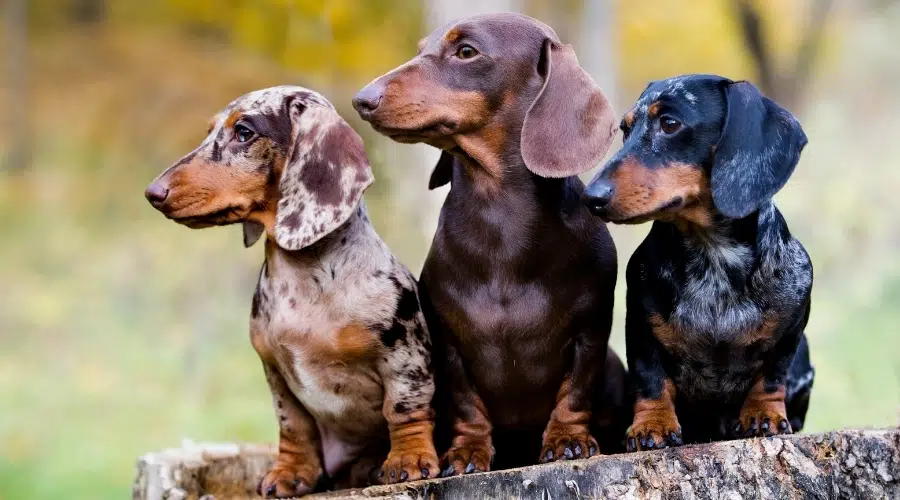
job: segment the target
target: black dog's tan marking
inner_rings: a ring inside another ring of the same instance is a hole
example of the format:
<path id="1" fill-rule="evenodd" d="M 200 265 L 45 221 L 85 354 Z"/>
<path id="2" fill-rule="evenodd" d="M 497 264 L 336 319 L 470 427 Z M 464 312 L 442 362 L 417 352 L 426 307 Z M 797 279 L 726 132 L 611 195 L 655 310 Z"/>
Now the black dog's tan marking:
<path id="1" fill-rule="evenodd" d="M 624 369 L 615 354 L 607 350 L 616 273 L 615 249 L 606 228 L 579 203 L 583 186 L 575 175 L 594 167 L 602 158 L 614 134 L 614 118 L 606 98 L 580 66 L 571 47 L 561 43 L 550 27 L 518 13 L 470 17 L 447 25 L 420 42 L 418 56 L 368 85 L 353 100 L 358 113 L 380 132 L 400 142 L 423 142 L 444 150 L 429 182 L 431 188 L 452 183 L 420 282 L 423 309 L 443 360 L 445 389 L 437 392 L 453 400 L 446 403 L 453 420 L 445 473 L 454 474 L 488 470 L 495 449 L 494 469 L 614 451 L 624 429 L 630 419 L 624 393 Z"/>
<path id="2" fill-rule="evenodd" d="M 260 492 L 267 497 L 293 497 L 323 487 L 322 475 L 338 486 L 363 486 L 378 475 L 371 470 L 380 465 L 381 481 L 396 482 L 436 476 L 439 471 L 433 440 L 433 411 L 430 405 L 434 389 L 429 338 L 411 273 L 395 259 L 369 222 L 361 194 L 374 180 L 360 138 L 320 94 L 298 87 L 277 87 L 248 94 L 236 100 L 214 118 L 205 142 L 155 179 L 145 194 L 154 206 L 175 221 L 195 228 L 242 222 L 247 247 L 266 233 L 266 256 L 251 307 L 251 341 L 262 360 L 279 423 L 279 455 L 272 469 L 260 482 Z"/>
<path id="3" fill-rule="evenodd" d="M 625 145 L 585 189 L 584 201 L 595 214 L 615 223 L 656 222 L 628 264 L 626 338 L 628 359 L 636 390 L 635 417 L 626 442 L 629 449 L 647 449 L 734 436 L 769 435 L 799 430 L 803 425 L 814 375 L 803 330 L 809 315 L 812 266 L 804 249 L 791 234 L 771 199 L 792 174 L 807 139 L 794 117 L 761 94 L 750 84 L 707 75 L 692 75 L 651 83 L 622 121 Z"/>

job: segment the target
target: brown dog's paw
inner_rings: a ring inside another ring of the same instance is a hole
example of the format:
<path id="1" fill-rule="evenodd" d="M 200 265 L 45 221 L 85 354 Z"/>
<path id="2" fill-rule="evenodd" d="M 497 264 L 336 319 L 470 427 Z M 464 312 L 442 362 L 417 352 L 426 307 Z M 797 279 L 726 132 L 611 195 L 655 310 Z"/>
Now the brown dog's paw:
<path id="1" fill-rule="evenodd" d="M 390 452 L 378 475 L 378 480 L 385 484 L 392 484 L 400 482 L 431 478 L 437 477 L 440 471 L 438 464 L 438 458 L 433 449 L 410 450 L 398 449 Z"/>
<path id="2" fill-rule="evenodd" d="M 626 448 L 628 452 L 666 448 L 670 446 L 679 446 L 683 444 L 680 425 L 675 414 L 669 411 L 650 411 L 637 414 L 631 427 L 627 430 L 626 439 Z"/>
<path id="3" fill-rule="evenodd" d="M 257 493 L 264 498 L 291 498 L 306 495 L 313 491 L 322 471 L 316 471 L 309 467 L 277 464 L 263 477 L 257 489 Z"/>
<path id="4" fill-rule="evenodd" d="M 446 477 L 477 472 L 489 472 L 494 451 L 489 441 L 485 442 L 481 441 L 473 441 L 459 446 L 454 445 L 444 456 L 445 469 L 441 473 L 441 477 Z"/>
<path id="5" fill-rule="evenodd" d="M 768 405 L 759 405 L 745 406 L 741 411 L 737 422 L 733 426 L 731 432 L 733 438 L 760 437 L 767 437 L 782 434 L 791 434 L 793 431 L 783 405 L 772 404 Z"/>
<path id="6" fill-rule="evenodd" d="M 591 457 L 599 453 L 599 447 L 596 440 L 589 432 L 581 431 L 561 431 L 559 432 L 550 432 L 546 434 L 543 440 L 543 445 L 539 457 L 540 464 L 559 460 L 567 460 Z"/>

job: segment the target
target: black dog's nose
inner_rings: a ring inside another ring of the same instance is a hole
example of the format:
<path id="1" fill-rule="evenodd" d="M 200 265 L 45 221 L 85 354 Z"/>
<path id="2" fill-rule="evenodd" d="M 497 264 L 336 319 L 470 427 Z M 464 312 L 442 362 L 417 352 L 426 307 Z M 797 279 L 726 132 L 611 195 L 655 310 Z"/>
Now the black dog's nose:
<path id="1" fill-rule="evenodd" d="M 366 118 L 377 109 L 381 101 L 383 92 L 383 87 L 377 82 L 373 82 L 368 85 L 358 92 L 352 101 L 353 106 L 362 118 Z"/>
<path id="2" fill-rule="evenodd" d="M 597 215 L 602 215 L 614 196 L 615 190 L 613 183 L 607 180 L 601 179 L 593 180 L 586 188 L 582 196 L 583 203 L 588 207 L 592 214 Z"/>
<path id="3" fill-rule="evenodd" d="M 169 193 L 169 189 L 163 186 L 159 182 L 154 182 L 146 189 L 145 194 L 146 199 L 155 207 L 158 208 L 164 203 Z"/>

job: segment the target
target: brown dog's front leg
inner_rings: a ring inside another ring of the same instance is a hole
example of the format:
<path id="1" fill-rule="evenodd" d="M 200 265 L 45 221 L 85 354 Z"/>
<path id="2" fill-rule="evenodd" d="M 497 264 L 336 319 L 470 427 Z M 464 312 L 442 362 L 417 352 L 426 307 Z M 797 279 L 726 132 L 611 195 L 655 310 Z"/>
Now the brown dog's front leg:
<path id="1" fill-rule="evenodd" d="M 304 495 L 313 491 L 323 472 L 320 458 L 318 430 L 312 417 L 292 393 L 276 367 L 264 361 L 265 374 L 271 392 L 280 430 L 279 439 L 278 455 L 272 469 L 262 478 L 257 492 L 265 498 L 288 498 Z"/>
<path id="2" fill-rule="evenodd" d="M 573 395 L 572 386 L 572 376 L 567 376 L 560 388 L 557 397 L 557 403 L 552 413 L 543 435 L 543 444 L 540 456 L 541 463 L 564 459 L 591 457 L 599 452 L 599 446 L 590 431 L 591 412 L 589 401 L 579 401 L 580 397 Z"/>
<path id="3" fill-rule="evenodd" d="M 491 433 L 493 428 L 485 405 L 475 390 L 468 381 L 459 355 L 455 347 L 447 345 L 446 372 L 452 396 L 453 406 L 452 439 L 450 447 L 444 456 L 443 461 L 445 467 L 441 474 L 441 477 L 489 471 L 494 452 Z"/>
<path id="4" fill-rule="evenodd" d="M 473 391 L 467 395 L 469 402 L 462 406 L 457 406 L 453 424 L 453 437 L 451 445 L 444 457 L 444 462 L 447 466 L 442 473 L 442 477 L 479 472 L 488 472 L 494 452 L 491 435 L 492 425 L 489 419 L 485 405 L 477 394 Z"/>

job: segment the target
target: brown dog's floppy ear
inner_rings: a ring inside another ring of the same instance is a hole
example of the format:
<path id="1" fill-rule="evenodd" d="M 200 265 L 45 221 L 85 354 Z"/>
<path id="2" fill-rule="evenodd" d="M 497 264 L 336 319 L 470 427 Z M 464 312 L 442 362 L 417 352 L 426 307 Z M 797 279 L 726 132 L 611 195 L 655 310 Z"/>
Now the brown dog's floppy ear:
<path id="1" fill-rule="evenodd" d="M 279 246 L 288 250 L 298 250 L 308 246 L 342 225 L 355 211 L 364 191 L 372 184 L 374 178 L 360 137 L 332 108 L 315 103 L 306 103 L 301 99 L 294 99 L 287 104 L 291 119 L 293 132 L 293 143 L 280 180 L 280 199 L 276 210 L 275 239 Z"/>
<path id="2" fill-rule="evenodd" d="M 564 177 L 580 174 L 596 166 L 602 159 L 612 141 L 616 130 L 614 113 L 610 104 L 601 90 L 579 64 L 571 45 L 563 45 L 551 39 L 545 39 L 538 67 L 538 72 L 544 79 L 542 88 L 526 115 L 521 136 L 521 150 L 526 165 L 533 173 L 545 177 Z"/>
<path id="3" fill-rule="evenodd" d="M 429 180 L 428 189 L 432 190 L 451 182 L 453 173 L 453 169 L 454 157 L 449 153 L 445 151 L 441 151 L 440 157 L 432 172 Z"/>

